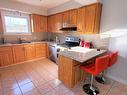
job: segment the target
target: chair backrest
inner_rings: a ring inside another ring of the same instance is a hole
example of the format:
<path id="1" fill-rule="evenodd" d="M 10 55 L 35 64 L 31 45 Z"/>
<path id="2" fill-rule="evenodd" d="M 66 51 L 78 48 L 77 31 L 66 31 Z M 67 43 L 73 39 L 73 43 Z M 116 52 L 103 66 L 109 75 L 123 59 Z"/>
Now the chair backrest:
<path id="1" fill-rule="evenodd" d="M 108 66 L 109 67 L 116 63 L 118 55 L 118 51 L 111 53 L 110 56 L 110 60 Z"/>
<path id="2" fill-rule="evenodd" d="M 110 56 L 108 55 L 107 55 L 100 57 L 96 58 L 95 66 L 95 70 L 96 74 L 98 74 L 108 68 L 109 60 L 110 60 Z"/>

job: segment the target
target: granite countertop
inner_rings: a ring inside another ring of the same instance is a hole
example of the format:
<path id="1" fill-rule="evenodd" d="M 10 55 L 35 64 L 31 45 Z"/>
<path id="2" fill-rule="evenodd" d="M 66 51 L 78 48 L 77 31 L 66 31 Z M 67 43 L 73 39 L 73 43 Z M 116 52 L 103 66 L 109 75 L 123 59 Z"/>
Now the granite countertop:
<path id="1" fill-rule="evenodd" d="M 21 45 L 33 44 L 40 43 L 53 43 L 55 42 L 43 41 L 38 41 L 40 42 L 36 42 L 24 43 L 19 44 L 17 43 L 13 44 L 9 43 L 4 44 L 0 44 L 0 47 L 10 46 Z"/>
<path id="2" fill-rule="evenodd" d="M 100 55 L 107 52 L 107 50 L 103 50 L 97 51 L 97 49 L 89 49 L 82 47 L 75 47 L 73 48 L 59 52 L 58 54 L 61 55 L 65 56 L 77 61 L 82 63 L 88 61 L 90 59 Z"/>

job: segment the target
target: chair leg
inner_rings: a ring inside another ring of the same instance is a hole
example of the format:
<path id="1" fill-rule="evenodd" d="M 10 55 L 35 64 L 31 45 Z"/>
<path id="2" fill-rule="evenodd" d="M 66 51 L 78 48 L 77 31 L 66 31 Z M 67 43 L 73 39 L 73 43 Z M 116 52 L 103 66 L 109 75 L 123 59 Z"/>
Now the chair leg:
<path id="1" fill-rule="evenodd" d="M 104 75 L 105 74 L 105 70 L 104 72 L 102 72 L 100 76 L 96 76 L 95 79 L 98 83 L 105 84 L 106 83 L 106 79 Z"/>
<path id="2" fill-rule="evenodd" d="M 83 87 L 84 92 L 88 94 L 89 95 L 95 95 L 99 94 L 99 89 L 93 85 L 93 80 L 94 78 L 92 74 L 91 79 L 91 83 L 89 84 L 85 84 Z"/>

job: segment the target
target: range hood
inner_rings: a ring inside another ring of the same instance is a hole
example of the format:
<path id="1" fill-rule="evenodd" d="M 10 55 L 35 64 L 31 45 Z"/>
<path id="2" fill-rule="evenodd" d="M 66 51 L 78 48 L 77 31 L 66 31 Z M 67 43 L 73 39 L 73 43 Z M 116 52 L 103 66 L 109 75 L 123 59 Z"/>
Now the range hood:
<path id="1" fill-rule="evenodd" d="M 64 31 L 77 31 L 77 27 L 63 27 L 59 30 Z"/>

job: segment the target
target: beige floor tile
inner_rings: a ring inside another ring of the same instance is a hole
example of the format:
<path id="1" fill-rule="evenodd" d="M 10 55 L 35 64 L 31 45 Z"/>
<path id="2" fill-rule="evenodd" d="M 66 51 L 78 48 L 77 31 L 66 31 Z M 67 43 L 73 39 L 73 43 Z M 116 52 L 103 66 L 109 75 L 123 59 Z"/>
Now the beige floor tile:
<path id="1" fill-rule="evenodd" d="M 69 92 L 69 89 L 65 86 L 62 84 L 61 84 L 55 88 L 54 89 L 61 94 L 65 94 L 65 93 Z"/>
<path id="2" fill-rule="evenodd" d="M 31 81 L 30 83 L 28 83 L 24 85 L 20 86 L 20 88 L 23 94 L 32 90 L 36 87 L 34 85 Z"/>
<path id="3" fill-rule="evenodd" d="M 4 92 L 14 89 L 18 87 L 18 85 L 16 81 L 17 80 L 11 80 L 7 81 L 3 81 L 2 84 L 3 92 Z"/>
<path id="4" fill-rule="evenodd" d="M 53 89 L 44 94 L 45 95 L 63 95 Z"/>
<path id="5" fill-rule="evenodd" d="M 48 82 L 51 87 L 54 88 L 60 85 L 61 83 L 61 81 L 57 79 L 54 79 Z"/>
<path id="6" fill-rule="evenodd" d="M 100 95 L 106 95 L 106 94 L 111 88 L 114 83 L 114 81 L 108 78 L 106 78 L 106 83 L 105 84 L 101 84 L 97 82 L 94 80 L 94 85 L 99 88 L 100 92 Z"/>
<path id="7" fill-rule="evenodd" d="M 6 92 L 4 92 L 4 95 L 22 95 L 22 94 L 19 88 L 17 88 Z"/>
<path id="8" fill-rule="evenodd" d="M 40 91 L 41 94 L 44 94 L 52 90 L 54 88 L 50 88 L 52 87 L 47 83 L 46 83 L 42 85 L 40 85 L 36 88 Z"/>
<path id="9" fill-rule="evenodd" d="M 41 77 L 40 78 L 32 81 L 35 86 L 38 87 L 40 85 L 42 85 L 46 83 L 47 81 Z"/>
<path id="10" fill-rule="evenodd" d="M 121 83 L 117 82 L 116 81 L 110 90 L 107 95 L 127 95 L 127 86 Z"/>
<path id="11" fill-rule="evenodd" d="M 41 94 L 36 88 L 34 89 L 33 89 L 30 91 L 23 94 L 24 95 L 41 95 Z"/>
<path id="12" fill-rule="evenodd" d="M 16 66 L 11 66 L 6 68 L 0 69 L 0 95 L 3 95 L 3 91 L 4 91 L 4 95 L 42 95 L 88 95 L 86 94 L 85 94 L 82 88 L 84 84 L 89 83 L 91 82 L 87 79 L 84 83 L 84 81 L 81 82 L 73 88 L 71 89 L 69 89 L 65 86 L 57 79 L 58 77 L 58 66 L 49 60 L 47 59 L 40 59 L 36 61 L 34 61 L 26 62 L 22 64 L 14 65 Z M 94 85 L 95 85 L 99 88 L 101 93 L 98 95 L 127 95 L 127 86 L 118 82 L 114 82 L 113 80 L 109 79 L 108 79 L 109 81 L 105 84 L 100 84 L 95 81 L 94 80 Z"/>

